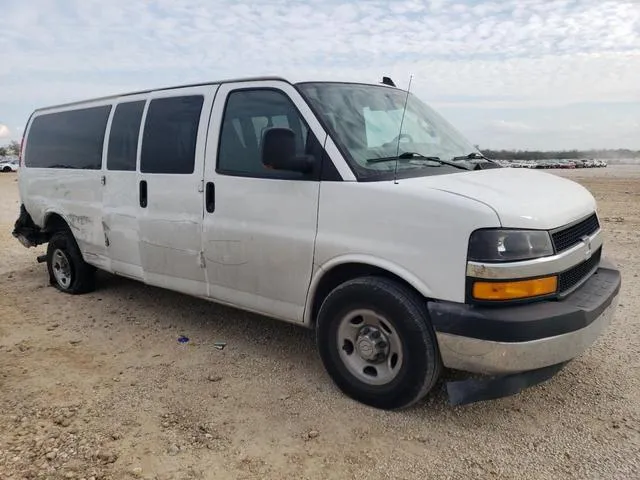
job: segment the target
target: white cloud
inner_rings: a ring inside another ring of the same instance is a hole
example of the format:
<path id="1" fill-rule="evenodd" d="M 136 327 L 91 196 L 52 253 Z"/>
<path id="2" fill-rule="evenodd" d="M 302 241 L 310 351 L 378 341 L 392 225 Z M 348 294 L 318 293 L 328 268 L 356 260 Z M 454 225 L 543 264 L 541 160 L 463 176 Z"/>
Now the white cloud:
<path id="1" fill-rule="evenodd" d="M 494 129 L 495 131 L 505 133 L 511 133 L 534 132 L 536 129 L 533 127 L 522 122 L 512 121 L 498 120 L 489 123 L 489 127 Z"/>
<path id="2" fill-rule="evenodd" d="M 9 138 L 11 134 L 10 130 L 7 125 L 0 123 L 0 139 L 4 139 Z"/>
<path id="3" fill-rule="evenodd" d="M 296 80 L 316 77 L 376 81 L 388 74 L 402 87 L 413 72 L 415 92 L 436 105 L 465 105 L 470 108 L 553 106 L 582 102 L 640 102 L 637 80 L 640 69 L 640 4 L 635 0 L 500 0 L 467 2 L 463 0 L 368 0 L 364 2 L 337 0 L 157 0 L 153 2 L 128 2 L 124 0 L 69 0 L 64 2 L 3 0 L 0 10 L 3 20 L 0 38 L 4 56 L 0 66 L 0 112 L 12 111 L 11 124 L 22 123 L 35 106 L 150 87 L 230 77 L 277 74 Z"/>

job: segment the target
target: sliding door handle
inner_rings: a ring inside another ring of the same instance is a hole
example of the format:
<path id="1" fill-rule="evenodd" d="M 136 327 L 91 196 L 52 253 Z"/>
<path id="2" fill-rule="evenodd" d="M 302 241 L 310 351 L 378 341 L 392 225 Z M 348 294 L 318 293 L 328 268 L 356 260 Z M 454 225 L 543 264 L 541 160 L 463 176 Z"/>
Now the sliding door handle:
<path id="1" fill-rule="evenodd" d="M 206 209 L 208 213 L 213 213 L 215 209 L 215 186 L 213 182 L 207 182 L 205 190 L 206 192 L 205 197 L 205 203 Z"/>
<path id="2" fill-rule="evenodd" d="M 140 207 L 145 208 L 147 207 L 148 201 L 148 197 L 147 184 L 146 180 L 141 180 L 139 184 L 139 201 Z"/>

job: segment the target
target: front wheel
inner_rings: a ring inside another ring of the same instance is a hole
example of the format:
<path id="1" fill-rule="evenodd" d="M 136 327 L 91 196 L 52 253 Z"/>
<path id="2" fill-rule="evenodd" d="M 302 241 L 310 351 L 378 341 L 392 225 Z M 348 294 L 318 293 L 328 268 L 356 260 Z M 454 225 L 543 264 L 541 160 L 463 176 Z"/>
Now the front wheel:
<path id="1" fill-rule="evenodd" d="M 48 243 L 47 254 L 47 265 L 51 284 L 63 292 L 73 294 L 80 294 L 92 291 L 95 287 L 95 268 L 85 262 L 78 246 L 71 232 L 67 230 L 65 230 L 54 233 Z"/>
<path id="2" fill-rule="evenodd" d="M 395 281 L 380 277 L 364 277 L 349 281 L 339 286 L 326 297 L 319 311 L 316 331 L 317 343 L 323 364 L 335 383 L 345 394 L 365 404 L 382 409 L 396 409 L 408 407 L 423 398 L 432 388 L 438 379 L 442 366 L 434 331 L 430 323 L 424 300 L 410 289 Z"/>

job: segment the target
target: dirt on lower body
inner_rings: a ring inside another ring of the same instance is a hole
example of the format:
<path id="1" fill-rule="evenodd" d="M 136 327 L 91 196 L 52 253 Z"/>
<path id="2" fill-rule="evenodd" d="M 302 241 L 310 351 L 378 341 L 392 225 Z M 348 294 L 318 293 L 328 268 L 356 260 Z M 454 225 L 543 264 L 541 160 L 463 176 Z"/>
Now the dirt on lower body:
<path id="1" fill-rule="evenodd" d="M 598 171 L 558 172 L 578 180 L 596 196 L 606 232 L 605 252 L 622 268 L 623 284 L 618 312 L 611 327 L 596 344 L 549 381 L 511 397 L 459 407 L 448 406 L 442 382 L 423 403 L 402 412 L 377 411 L 344 397 L 335 387 L 322 368 L 311 331 L 109 275 L 100 275 L 98 291 L 82 296 L 65 295 L 49 286 L 45 266 L 35 262 L 44 249 L 25 249 L 9 234 L 19 209 L 16 174 L 0 175 L 0 350 L 0 478 L 189 479 L 299 478 L 320 479 L 460 479 L 527 478 L 624 479 L 640 478 L 640 355 L 638 300 L 640 265 L 640 176 L 610 167 Z"/>

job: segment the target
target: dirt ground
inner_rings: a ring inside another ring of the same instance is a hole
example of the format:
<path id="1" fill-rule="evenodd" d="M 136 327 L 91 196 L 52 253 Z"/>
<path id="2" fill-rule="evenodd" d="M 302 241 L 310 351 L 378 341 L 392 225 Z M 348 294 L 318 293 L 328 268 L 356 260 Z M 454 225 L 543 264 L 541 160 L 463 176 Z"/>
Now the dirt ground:
<path id="1" fill-rule="evenodd" d="M 605 250 L 621 267 L 624 276 L 620 305 L 614 324 L 592 348 L 548 382 L 508 398 L 454 408 L 447 404 L 443 383 L 424 403 L 403 412 L 383 412 L 358 404 L 339 393 L 325 373 L 315 351 L 313 332 L 108 275 L 102 275 L 96 293 L 76 297 L 65 295 L 48 286 L 45 265 L 35 263 L 43 249 L 25 249 L 9 234 L 18 211 L 16 174 L 0 174 L 0 478 L 169 479 L 301 478 L 318 479 L 469 479 L 528 478 L 625 479 L 640 478 L 640 303 L 638 297 L 640 285 L 640 167 L 609 167 L 605 169 L 558 172 L 584 184 L 597 198 L 607 237 Z M 215 348 L 215 342 L 227 342 L 223 350 Z M 190 338 L 186 344 L 177 342 L 180 335 Z"/>

